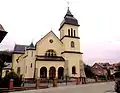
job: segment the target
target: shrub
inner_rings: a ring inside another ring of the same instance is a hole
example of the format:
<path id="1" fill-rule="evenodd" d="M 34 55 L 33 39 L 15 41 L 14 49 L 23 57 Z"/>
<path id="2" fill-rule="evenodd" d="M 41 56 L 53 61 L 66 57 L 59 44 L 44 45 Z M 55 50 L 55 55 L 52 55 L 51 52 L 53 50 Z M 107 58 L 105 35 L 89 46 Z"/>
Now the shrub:
<path id="1" fill-rule="evenodd" d="M 115 74 L 114 72 L 115 78 L 120 78 L 120 72 L 116 72 Z"/>
<path id="2" fill-rule="evenodd" d="M 105 80 L 105 76 L 103 75 L 98 75 L 98 79 L 101 80 Z"/>
<path id="3" fill-rule="evenodd" d="M 9 86 L 10 79 L 13 79 L 14 81 L 14 87 L 20 87 L 22 82 L 20 77 L 14 72 L 12 72 L 14 71 L 10 72 L 4 77 L 0 83 L 0 87 L 3 88 L 8 88 Z"/>

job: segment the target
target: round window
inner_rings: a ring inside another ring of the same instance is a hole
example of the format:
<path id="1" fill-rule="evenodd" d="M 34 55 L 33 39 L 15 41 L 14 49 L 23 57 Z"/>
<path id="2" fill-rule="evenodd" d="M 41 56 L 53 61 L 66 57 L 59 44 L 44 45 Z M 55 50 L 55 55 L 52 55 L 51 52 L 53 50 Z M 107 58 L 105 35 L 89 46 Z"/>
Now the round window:
<path id="1" fill-rule="evenodd" d="M 53 43 L 53 40 L 51 39 L 48 41 L 51 43 Z"/>

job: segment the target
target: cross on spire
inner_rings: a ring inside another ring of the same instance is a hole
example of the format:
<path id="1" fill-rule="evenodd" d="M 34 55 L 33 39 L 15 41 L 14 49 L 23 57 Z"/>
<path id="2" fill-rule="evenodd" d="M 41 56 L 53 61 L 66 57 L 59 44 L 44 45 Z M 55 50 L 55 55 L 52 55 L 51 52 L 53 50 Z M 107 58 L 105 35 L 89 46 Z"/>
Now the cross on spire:
<path id="1" fill-rule="evenodd" d="M 69 7 L 69 1 L 67 1 L 68 9 Z"/>
<path id="2" fill-rule="evenodd" d="M 68 9 L 69 8 L 69 4 L 70 4 L 69 0 L 63 0 L 66 1 L 67 5 Z"/>

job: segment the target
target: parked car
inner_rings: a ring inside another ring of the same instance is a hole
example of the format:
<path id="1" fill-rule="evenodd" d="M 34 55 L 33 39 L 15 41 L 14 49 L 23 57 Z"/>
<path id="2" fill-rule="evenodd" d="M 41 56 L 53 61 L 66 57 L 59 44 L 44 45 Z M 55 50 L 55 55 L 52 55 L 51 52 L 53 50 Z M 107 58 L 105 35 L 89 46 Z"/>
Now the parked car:
<path id="1" fill-rule="evenodd" d="M 115 92 L 120 93 L 120 80 L 116 80 L 115 85 Z"/>

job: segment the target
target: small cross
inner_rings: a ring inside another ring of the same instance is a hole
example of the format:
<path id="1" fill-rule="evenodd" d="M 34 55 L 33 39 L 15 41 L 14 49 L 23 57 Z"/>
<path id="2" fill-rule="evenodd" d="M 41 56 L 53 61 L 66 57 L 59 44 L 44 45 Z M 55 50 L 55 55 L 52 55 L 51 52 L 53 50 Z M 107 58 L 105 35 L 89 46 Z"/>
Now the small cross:
<path id="1" fill-rule="evenodd" d="M 31 43 L 33 43 L 33 38 L 32 41 Z"/>
<path id="2" fill-rule="evenodd" d="M 69 3 L 70 4 L 68 0 L 63 0 L 67 2 L 67 6 L 69 7 Z"/>
<path id="3" fill-rule="evenodd" d="M 69 1 L 67 1 L 67 4 L 69 8 Z"/>

